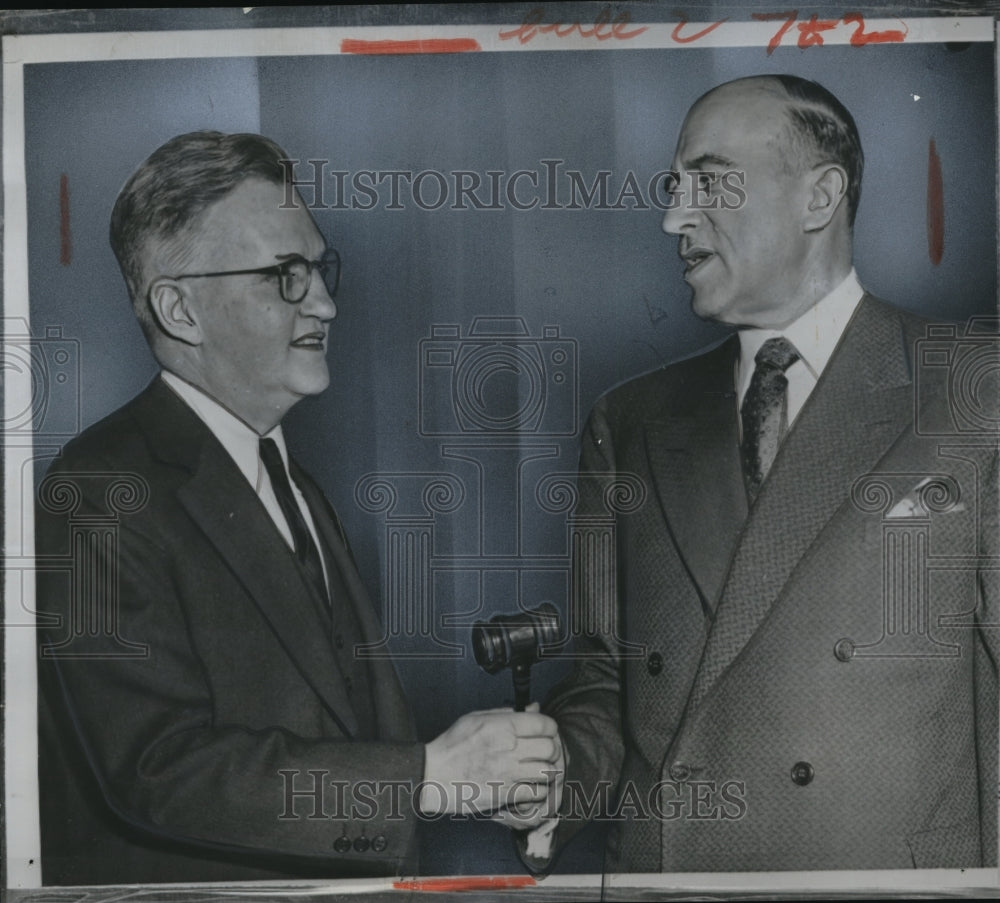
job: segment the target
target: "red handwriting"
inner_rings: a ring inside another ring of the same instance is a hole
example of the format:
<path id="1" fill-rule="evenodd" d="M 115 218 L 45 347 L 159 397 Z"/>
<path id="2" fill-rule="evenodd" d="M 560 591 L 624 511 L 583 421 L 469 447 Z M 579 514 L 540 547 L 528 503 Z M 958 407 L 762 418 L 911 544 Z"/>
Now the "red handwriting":
<path id="1" fill-rule="evenodd" d="M 544 17 L 544 8 L 536 7 L 527 13 L 519 26 L 509 30 L 501 30 L 498 36 L 501 41 L 515 39 L 522 44 L 526 44 L 537 35 L 551 33 L 560 38 L 569 37 L 575 30 L 582 38 L 594 38 L 599 41 L 610 40 L 629 40 L 647 31 L 647 25 L 627 30 L 632 18 L 627 11 L 622 11 L 612 20 L 610 7 L 603 8 L 596 16 L 592 27 L 584 27 L 579 21 L 565 24 L 561 22 L 542 24 Z"/>
<path id="2" fill-rule="evenodd" d="M 705 28 L 693 34 L 686 36 L 682 36 L 681 32 L 683 28 L 689 21 L 686 16 L 682 16 L 681 21 L 676 25 L 671 34 L 671 39 L 678 43 L 691 43 L 705 36 L 725 22 L 727 18 L 717 21 L 709 25 Z"/>
<path id="3" fill-rule="evenodd" d="M 851 46 L 863 46 L 873 43 L 888 43 L 905 41 L 908 30 L 903 22 L 903 29 L 888 29 L 880 31 L 866 31 L 866 25 L 862 14 L 857 12 L 847 13 L 839 19 L 820 19 L 814 13 L 805 21 L 798 21 L 798 8 L 781 12 L 751 13 L 752 20 L 765 22 L 780 21 L 781 25 L 771 37 L 767 45 L 767 56 L 771 55 L 795 25 L 798 31 L 797 46 L 803 49 L 824 44 L 824 34 L 841 26 L 855 26 L 849 40 Z M 683 14 L 670 35 L 675 43 L 688 44 L 698 41 L 728 20 L 724 18 L 714 22 L 692 34 L 686 35 L 681 32 L 690 21 Z"/>
<path id="4" fill-rule="evenodd" d="M 808 22 L 798 23 L 799 34 L 798 45 L 801 48 L 824 44 L 822 32 L 834 29 L 838 24 L 838 20 L 819 20 L 814 13 Z"/>
<path id="5" fill-rule="evenodd" d="M 861 13 L 847 13 L 843 18 L 844 24 L 855 24 L 857 27 L 851 37 L 850 42 L 852 46 L 862 46 L 871 43 L 903 42 L 908 31 L 904 23 L 904 31 L 888 30 L 866 33 L 864 20 Z"/>
<path id="6" fill-rule="evenodd" d="M 455 38 L 451 39 L 385 40 L 343 39 L 339 47 L 342 53 L 375 55 L 398 54 L 433 54 L 478 51 L 482 48 L 476 40 L 469 38 Z"/>
<path id="7" fill-rule="evenodd" d="M 766 13 L 752 13 L 752 18 L 758 21 L 772 21 L 784 19 L 784 23 L 772 37 L 769 42 L 767 48 L 767 54 L 769 57 L 780 44 L 784 36 L 794 23 L 798 14 L 798 9 L 786 12 Z"/>

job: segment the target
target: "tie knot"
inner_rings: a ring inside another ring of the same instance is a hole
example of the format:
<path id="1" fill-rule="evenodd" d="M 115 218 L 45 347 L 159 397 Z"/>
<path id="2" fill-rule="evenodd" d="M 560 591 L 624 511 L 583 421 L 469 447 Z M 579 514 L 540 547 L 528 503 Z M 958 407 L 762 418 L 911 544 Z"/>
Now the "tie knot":
<path id="1" fill-rule="evenodd" d="M 755 356 L 755 362 L 758 367 L 766 367 L 775 369 L 783 372 L 800 358 L 794 346 L 785 337 L 775 337 L 765 341 Z"/>
<path id="2" fill-rule="evenodd" d="M 272 474 L 275 470 L 283 472 L 284 466 L 279 449 L 275 441 L 270 438 L 261 438 L 259 441 L 259 453 L 262 461 L 269 474 Z"/>
<path id="3" fill-rule="evenodd" d="M 281 461 L 281 453 L 278 449 L 278 443 L 271 439 L 262 439 L 257 443 L 260 447 L 260 454 L 261 458 L 270 458 L 272 461 L 276 458 Z"/>

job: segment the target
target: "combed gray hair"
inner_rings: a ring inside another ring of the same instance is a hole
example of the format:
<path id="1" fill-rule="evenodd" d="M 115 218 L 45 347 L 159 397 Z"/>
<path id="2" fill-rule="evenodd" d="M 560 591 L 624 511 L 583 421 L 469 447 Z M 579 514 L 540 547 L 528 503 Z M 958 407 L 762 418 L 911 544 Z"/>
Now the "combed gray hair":
<path id="1" fill-rule="evenodd" d="M 152 153 L 125 183 L 112 210 L 109 239 L 128 287 L 134 310 L 147 337 L 155 330 L 155 322 L 148 304 L 149 278 L 146 267 L 151 242 L 168 242 L 178 239 L 207 208 L 249 179 L 258 178 L 278 184 L 290 184 L 292 167 L 281 165 L 288 155 L 271 139 L 252 133 L 226 134 L 215 131 L 199 131 L 175 136 Z"/>

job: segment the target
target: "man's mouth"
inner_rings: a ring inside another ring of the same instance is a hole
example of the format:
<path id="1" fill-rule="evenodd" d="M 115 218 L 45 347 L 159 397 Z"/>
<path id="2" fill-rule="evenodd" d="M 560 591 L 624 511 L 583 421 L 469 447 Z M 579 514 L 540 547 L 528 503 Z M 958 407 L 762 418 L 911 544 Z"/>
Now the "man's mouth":
<path id="1" fill-rule="evenodd" d="M 710 260 L 716 256 L 714 252 L 702 247 L 694 247 L 680 252 L 681 259 L 686 263 L 685 276 L 689 276 L 702 267 Z"/>
<path id="2" fill-rule="evenodd" d="M 290 343 L 292 347 L 315 351 L 323 351 L 325 342 L 325 332 L 317 331 L 305 334 L 297 338 Z"/>

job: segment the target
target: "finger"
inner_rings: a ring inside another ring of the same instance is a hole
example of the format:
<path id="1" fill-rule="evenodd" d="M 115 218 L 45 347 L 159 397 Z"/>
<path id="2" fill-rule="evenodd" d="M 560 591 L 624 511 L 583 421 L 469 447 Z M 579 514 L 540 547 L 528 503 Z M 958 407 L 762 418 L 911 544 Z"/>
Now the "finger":
<path id="1" fill-rule="evenodd" d="M 520 737 L 556 737 L 558 733 L 558 725 L 551 717 L 535 712 L 523 712 L 510 715 L 516 734 Z"/>
<path id="2" fill-rule="evenodd" d="M 522 770 L 516 778 L 508 782 L 509 786 L 526 785 L 537 788 L 542 792 L 546 792 L 551 788 L 563 781 L 564 774 L 553 766 L 541 765 L 535 770 L 528 766 L 522 766 Z"/>
<path id="3" fill-rule="evenodd" d="M 569 751 L 565 743 L 560 735 L 560 747 L 561 761 L 560 763 L 565 770 L 570 766 L 570 758 Z"/>
<path id="4" fill-rule="evenodd" d="M 509 787 L 503 799 L 505 808 L 525 807 L 534 804 L 542 804 L 548 799 L 549 791 L 547 783 L 538 783 L 521 781 Z"/>
<path id="5" fill-rule="evenodd" d="M 554 765 L 559 760 L 561 745 L 557 739 L 546 737 L 519 738 L 516 753 L 520 762 L 539 762 Z"/>
<path id="6" fill-rule="evenodd" d="M 513 751 L 517 744 L 517 734 L 509 712 L 498 711 L 469 713 L 462 717 L 463 729 L 459 734 L 457 739 L 459 743 L 465 743 L 469 749 L 484 749 L 496 754 Z"/>
<path id="7" fill-rule="evenodd" d="M 509 820 L 513 822 L 521 822 L 523 827 L 527 822 L 536 824 L 548 819 L 558 818 L 558 810 L 560 799 L 557 795 L 549 793 L 544 800 L 533 802 L 516 802 L 502 808 L 508 813 Z"/>
<path id="8" fill-rule="evenodd" d="M 505 753 L 498 756 L 492 756 L 488 762 L 483 764 L 475 771 L 466 771 L 465 776 L 469 779 L 479 781 L 485 785 L 486 781 L 505 788 L 523 783 L 544 788 L 560 779 L 563 772 L 553 764 L 541 761 L 522 762 L 516 753 Z"/>
<path id="9" fill-rule="evenodd" d="M 531 713 L 536 713 L 540 711 L 540 704 L 537 702 L 529 703 L 525 710 L 526 712 Z"/>
<path id="10" fill-rule="evenodd" d="M 538 803 L 520 804 L 516 804 L 508 807 L 504 807 L 503 811 L 507 811 L 514 817 L 523 818 L 532 816 L 536 813 L 542 812 L 549 802 L 549 797 L 546 800 Z"/>

